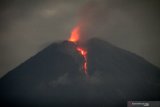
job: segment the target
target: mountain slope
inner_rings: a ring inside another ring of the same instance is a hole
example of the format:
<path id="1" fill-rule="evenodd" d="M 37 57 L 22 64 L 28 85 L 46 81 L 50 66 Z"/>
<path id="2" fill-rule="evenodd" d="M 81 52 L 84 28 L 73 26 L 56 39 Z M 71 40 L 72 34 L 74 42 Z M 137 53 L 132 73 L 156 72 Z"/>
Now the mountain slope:
<path id="1" fill-rule="evenodd" d="M 159 92 L 160 88 L 160 70 L 156 67 L 137 55 L 116 47 L 102 40 L 94 38 L 88 41 L 85 47 L 88 49 L 88 72 L 90 76 L 90 80 L 86 80 L 83 72 L 80 68 L 83 61 L 82 57 L 76 50 L 74 44 L 66 41 L 65 42 L 53 44 L 48 47 L 19 66 L 11 71 L 0 80 L 0 87 L 1 103 L 10 106 L 46 106 L 84 106 L 93 106 L 100 107 L 98 106 L 121 107 L 126 107 L 127 101 L 140 100 L 160 100 L 160 96 Z"/>

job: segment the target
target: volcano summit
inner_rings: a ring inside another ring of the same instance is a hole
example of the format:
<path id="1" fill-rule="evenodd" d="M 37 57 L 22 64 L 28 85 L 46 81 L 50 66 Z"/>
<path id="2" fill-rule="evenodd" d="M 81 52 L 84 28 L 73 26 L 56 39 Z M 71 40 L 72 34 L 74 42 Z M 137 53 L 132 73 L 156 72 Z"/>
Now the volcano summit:
<path id="1" fill-rule="evenodd" d="M 0 105 L 7 107 L 17 106 L 50 107 L 50 106 L 55 107 L 63 106 L 76 107 L 78 106 L 83 107 L 103 107 L 101 106 L 110 107 L 127 107 L 127 101 L 147 101 L 149 100 L 156 101 L 160 100 L 160 96 L 159 92 L 160 88 L 160 70 L 155 66 L 151 64 L 144 59 L 132 53 L 114 46 L 110 44 L 105 41 L 98 39 L 94 38 L 89 40 L 88 40 L 85 46 L 87 50 L 87 71 L 90 78 L 86 80 L 86 77 L 83 71 L 82 66 L 84 62 L 84 57 L 76 50 L 77 46 L 72 42 L 66 41 L 59 43 L 54 43 L 49 46 L 34 56 L 29 59 L 19 66 L 11 71 L 0 79 Z"/>

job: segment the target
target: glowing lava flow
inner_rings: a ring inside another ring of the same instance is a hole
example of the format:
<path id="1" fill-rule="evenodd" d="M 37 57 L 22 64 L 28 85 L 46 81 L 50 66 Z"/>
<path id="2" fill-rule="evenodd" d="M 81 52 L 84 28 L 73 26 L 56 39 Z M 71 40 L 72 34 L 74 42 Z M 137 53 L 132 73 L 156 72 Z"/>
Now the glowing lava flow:
<path id="1" fill-rule="evenodd" d="M 83 67 L 85 75 L 88 77 L 87 68 L 87 51 L 79 47 L 75 48 L 78 49 L 76 50 L 80 52 L 79 53 L 83 56 L 84 60 Z"/>
<path id="2" fill-rule="evenodd" d="M 87 78 L 89 78 L 87 70 L 87 51 L 86 50 L 82 48 L 77 45 L 76 49 L 83 57 L 84 58 L 83 67 L 84 72 Z M 79 39 L 80 32 L 80 28 L 81 27 L 77 26 L 72 30 L 71 35 L 69 39 L 69 41 L 74 42 L 76 45 Z"/>

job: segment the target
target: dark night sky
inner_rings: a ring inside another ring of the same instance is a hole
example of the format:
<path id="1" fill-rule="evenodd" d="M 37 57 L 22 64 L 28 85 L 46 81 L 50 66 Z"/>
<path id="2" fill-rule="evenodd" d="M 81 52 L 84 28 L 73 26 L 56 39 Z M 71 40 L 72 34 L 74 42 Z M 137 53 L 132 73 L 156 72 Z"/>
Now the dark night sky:
<path id="1" fill-rule="evenodd" d="M 80 20 L 85 23 L 82 29 L 83 39 L 87 39 L 93 37 L 97 37 L 102 38 L 107 41 L 117 46 L 125 49 L 135 53 L 143 57 L 150 62 L 160 67 L 160 29 L 160 25 L 159 4 L 158 0 L 1 0 L 0 3 L 0 53 L 0 77 L 6 73 L 32 56 L 53 42 L 63 40 L 68 38 L 71 30 L 76 24 Z"/>

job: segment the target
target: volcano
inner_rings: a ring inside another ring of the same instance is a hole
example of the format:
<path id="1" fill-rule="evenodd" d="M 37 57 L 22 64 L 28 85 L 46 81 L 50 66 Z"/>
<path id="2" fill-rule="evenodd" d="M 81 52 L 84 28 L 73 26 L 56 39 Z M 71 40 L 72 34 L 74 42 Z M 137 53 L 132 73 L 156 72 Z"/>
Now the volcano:
<path id="1" fill-rule="evenodd" d="M 14 69 L 0 79 L 0 105 L 6 107 L 19 106 L 48 107 L 52 106 L 53 107 L 65 106 L 74 107 L 91 107 L 127 107 L 127 101 L 156 101 L 160 100 L 160 69 L 145 60 L 141 57 L 135 54 L 119 48 L 107 42 L 96 38 L 94 38 L 87 41 L 85 45 L 87 52 L 87 65 L 88 69 L 87 71 L 90 78 L 86 80 L 86 77 L 81 66 L 83 65 L 84 59 L 80 53 L 76 49 L 76 45 L 72 42 L 66 41 L 58 43 L 54 43 L 49 46 Z"/>

